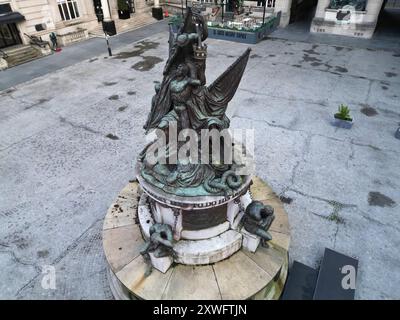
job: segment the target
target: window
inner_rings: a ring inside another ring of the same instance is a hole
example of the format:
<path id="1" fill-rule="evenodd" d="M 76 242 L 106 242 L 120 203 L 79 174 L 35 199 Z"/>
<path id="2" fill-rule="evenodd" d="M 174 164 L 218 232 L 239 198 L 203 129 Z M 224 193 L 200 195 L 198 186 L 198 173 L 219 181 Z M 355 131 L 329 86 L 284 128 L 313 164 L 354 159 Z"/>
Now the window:
<path id="1" fill-rule="evenodd" d="M 77 2 L 76 0 L 57 0 L 58 4 L 58 6 L 62 20 L 72 20 L 80 17 Z"/>
<path id="2" fill-rule="evenodd" d="M 263 7 L 264 5 L 264 1 L 265 3 L 265 7 L 270 8 L 274 8 L 275 6 L 275 4 L 276 0 L 257 0 L 257 6 L 259 7 Z"/>
<path id="3" fill-rule="evenodd" d="M 10 4 L 6 3 L 8 4 L 1 4 L 0 7 L 0 14 L 8 13 L 12 11 L 11 8 Z"/>

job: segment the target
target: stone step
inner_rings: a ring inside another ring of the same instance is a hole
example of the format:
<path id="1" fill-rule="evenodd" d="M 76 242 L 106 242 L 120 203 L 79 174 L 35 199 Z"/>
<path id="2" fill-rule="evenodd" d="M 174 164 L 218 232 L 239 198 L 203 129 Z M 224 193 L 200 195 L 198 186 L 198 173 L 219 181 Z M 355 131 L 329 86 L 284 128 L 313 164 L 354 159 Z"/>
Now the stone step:
<path id="1" fill-rule="evenodd" d="M 9 62 L 7 61 L 9 69 L 11 67 L 12 67 L 29 62 L 37 59 L 43 57 L 41 56 L 34 56 L 36 57 L 32 57 L 26 58 L 22 60 L 15 61 Z"/>
<path id="2" fill-rule="evenodd" d="M 7 53 L 7 54 L 9 58 L 20 58 L 29 55 L 37 55 L 40 53 L 35 49 L 30 49 L 32 50 L 17 51 L 19 52 Z"/>
<path id="3" fill-rule="evenodd" d="M 12 48 L 6 51 L 8 57 L 5 59 L 10 67 L 14 66 L 42 57 L 42 54 L 37 50 L 31 46 L 22 46 L 20 47 Z"/>
<path id="4" fill-rule="evenodd" d="M 34 59 L 39 57 L 39 55 L 27 55 L 22 57 L 16 58 L 6 58 L 6 61 L 10 64 L 15 64 L 23 62 L 27 60 Z"/>
<path id="5" fill-rule="evenodd" d="M 18 46 L 14 46 L 4 49 L 3 50 L 3 51 L 10 55 L 16 53 L 24 51 L 28 49 L 28 48 L 32 48 L 30 46 L 20 45 L 16 45 Z"/>

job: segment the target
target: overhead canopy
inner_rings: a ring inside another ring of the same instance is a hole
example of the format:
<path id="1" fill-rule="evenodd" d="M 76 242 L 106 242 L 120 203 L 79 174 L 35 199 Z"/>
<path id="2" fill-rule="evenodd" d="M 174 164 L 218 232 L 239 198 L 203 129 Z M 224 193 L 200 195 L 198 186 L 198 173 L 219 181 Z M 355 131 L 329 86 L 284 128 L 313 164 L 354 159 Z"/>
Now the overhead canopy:
<path id="1" fill-rule="evenodd" d="M 19 22 L 25 20 L 25 17 L 21 14 L 18 12 L 9 12 L 1 14 L 0 15 L 0 24 L 4 24 L 13 23 Z"/>

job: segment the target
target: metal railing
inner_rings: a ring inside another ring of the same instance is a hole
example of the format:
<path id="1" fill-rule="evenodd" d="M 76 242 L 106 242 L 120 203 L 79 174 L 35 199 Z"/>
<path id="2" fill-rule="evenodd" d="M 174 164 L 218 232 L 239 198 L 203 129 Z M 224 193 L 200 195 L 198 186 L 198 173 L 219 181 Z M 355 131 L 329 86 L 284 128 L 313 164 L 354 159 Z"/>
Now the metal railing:
<path id="1" fill-rule="evenodd" d="M 29 39 L 30 40 L 30 44 L 36 45 L 40 47 L 45 48 L 48 44 L 49 46 L 49 42 L 43 40 L 39 37 L 33 35 L 29 35 L 25 33 L 24 33 Z"/>

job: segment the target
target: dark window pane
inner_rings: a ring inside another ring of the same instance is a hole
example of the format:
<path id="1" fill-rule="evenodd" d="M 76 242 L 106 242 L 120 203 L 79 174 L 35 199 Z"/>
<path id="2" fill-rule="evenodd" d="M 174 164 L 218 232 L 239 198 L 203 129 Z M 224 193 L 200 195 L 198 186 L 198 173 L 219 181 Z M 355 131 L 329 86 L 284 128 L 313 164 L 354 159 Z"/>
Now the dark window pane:
<path id="1" fill-rule="evenodd" d="M 70 20 L 70 17 L 68 11 L 67 5 L 68 4 L 64 3 L 62 4 L 65 16 L 65 20 Z"/>
<path id="2" fill-rule="evenodd" d="M 71 17 L 71 19 L 75 19 L 75 16 L 73 4 L 70 2 L 68 2 L 68 6 L 70 11 Z"/>

